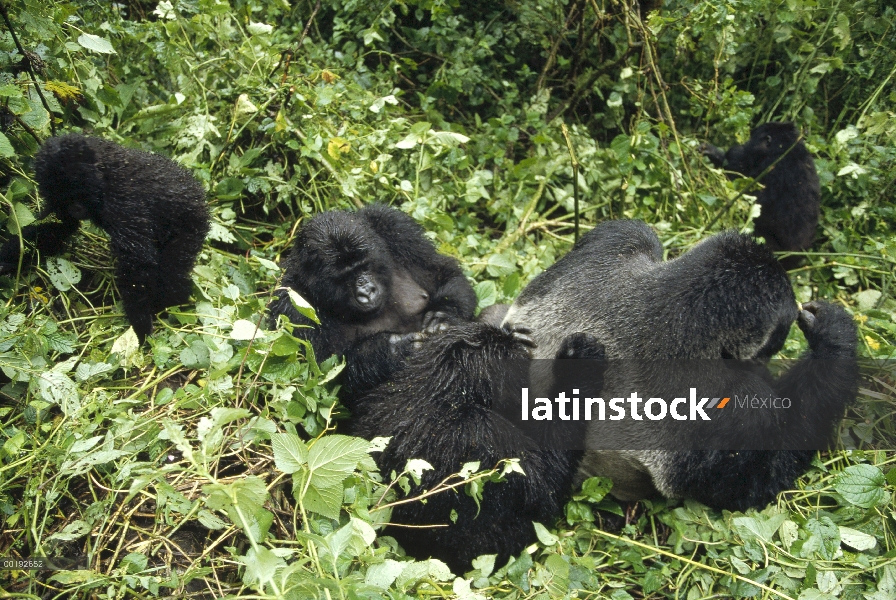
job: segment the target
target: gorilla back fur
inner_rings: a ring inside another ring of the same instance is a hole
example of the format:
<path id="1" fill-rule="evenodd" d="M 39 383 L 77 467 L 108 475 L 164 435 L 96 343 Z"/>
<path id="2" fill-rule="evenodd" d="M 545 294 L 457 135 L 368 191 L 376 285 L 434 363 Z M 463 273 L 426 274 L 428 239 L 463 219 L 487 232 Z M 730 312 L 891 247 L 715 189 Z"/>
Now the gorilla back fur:
<path id="1" fill-rule="evenodd" d="M 47 139 L 35 157 L 35 176 L 46 205 L 38 220 L 54 215 L 58 221 L 24 227 L 23 236 L 45 255 L 61 253 L 66 242 L 78 229 L 80 220 L 88 219 L 108 233 L 115 264 L 115 278 L 127 317 L 141 341 L 151 332 L 153 315 L 167 307 L 184 303 L 189 299 L 191 288 L 190 273 L 210 227 L 204 188 L 187 170 L 166 157 L 124 147 L 103 139 L 72 134 Z M 12 238 L 0 250 L 0 270 L 15 269 L 19 259 L 19 241 Z"/>
<path id="2" fill-rule="evenodd" d="M 841 308 L 819 302 L 799 313 L 787 275 L 770 251 L 746 236 L 727 232 L 708 238 L 677 259 L 663 263 L 660 240 L 645 224 L 637 221 L 605 221 L 584 236 L 565 257 L 530 282 L 508 312 L 504 326 L 529 327 L 537 346 L 533 358 L 552 358 L 561 339 L 578 331 L 591 334 L 604 344 L 609 361 L 605 390 L 635 389 L 613 360 L 736 359 L 753 363 L 731 363 L 728 388 L 795 399 L 795 410 L 750 423 L 750 432 L 734 419 L 714 421 L 706 433 L 722 443 L 728 438 L 796 439 L 819 448 L 830 439 L 847 403 L 855 398 L 857 385 L 856 330 L 849 315 Z M 590 422 L 579 476 L 605 475 L 614 479 L 613 495 L 628 501 L 659 492 L 668 497 L 688 497 L 722 508 L 743 508 L 767 503 L 808 467 L 813 451 L 745 451 L 733 453 L 700 449 L 689 439 L 681 439 L 682 452 L 662 450 L 607 450 L 602 438 L 605 422 Z M 808 354 L 776 382 L 762 365 L 781 348 L 796 317 L 811 347 Z M 656 448 L 652 440 L 645 440 L 643 448 Z"/>
<path id="3" fill-rule="evenodd" d="M 392 380 L 348 405 L 353 414 L 348 423 L 351 434 L 370 439 L 379 436 L 392 436 L 389 446 L 376 459 L 382 474 L 387 478 L 391 472 L 401 473 L 410 458 L 423 458 L 435 468 L 424 472 L 420 485 L 412 486 L 410 497 L 430 490 L 469 461 L 479 461 L 482 469 L 491 468 L 504 458 L 518 458 L 526 476 L 510 472 L 503 483 L 486 483 L 481 508 L 461 490 L 450 490 L 428 497 L 426 503 L 414 502 L 393 507 L 391 522 L 401 524 L 444 525 L 448 527 L 418 528 L 392 527 L 387 530 L 412 556 L 423 558 L 431 556 L 445 561 L 456 574 L 469 569 L 471 560 L 482 554 L 497 554 L 500 565 L 536 539 L 532 521 L 550 524 L 558 517 L 570 489 L 580 453 L 545 448 L 545 444 L 522 433 L 493 409 L 503 378 L 513 377 L 506 369 L 509 359 L 528 362 L 529 348 L 513 333 L 485 323 L 470 323 L 449 328 L 442 334 L 425 339 Z M 457 520 L 452 524 L 450 512 L 457 511 Z"/>
<path id="4" fill-rule="evenodd" d="M 471 321 L 477 301 L 475 293 L 454 258 L 438 254 L 418 223 L 401 211 L 373 203 L 356 212 L 330 211 L 320 214 L 304 224 L 286 261 L 282 285 L 294 289 L 313 306 L 320 320 L 320 325 L 315 325 L 295 310 L 286 294 L 282 290 L 268 308 L 273 320 L 283 313 L 293 323 L 309 326 L 294 329 L 294 334 L 309 339 L 317 357 L 345 356 L 347 364 L 342 380 L 349 393 L 360 393 L 387 379 L 425 327 L 434 329 L 441 323 Z"/>
<path id="5" fill-rule="evenodd" d="M 819 218 L 820 184 L 813 158 L 800 138 L 800 132 L 792 122 L 779 123 L 766 123 L 755 128 L 746 144 L 733 146 L 724 154 L 717 148 L 707 145 L 704 151 L 715 165 L 754 179 L 777 160 L 775 165 L 760 181 L 763 187 L 756 192 L 757 202 L 762 208 L 760 216 L 754 222 L 755 235 L 764 237 L 769 248 L 774 251 L 801 251 L 812 247 Z M 798 263 L 798 257 L 784 261 L 785 266 L 790 268 Z"/>

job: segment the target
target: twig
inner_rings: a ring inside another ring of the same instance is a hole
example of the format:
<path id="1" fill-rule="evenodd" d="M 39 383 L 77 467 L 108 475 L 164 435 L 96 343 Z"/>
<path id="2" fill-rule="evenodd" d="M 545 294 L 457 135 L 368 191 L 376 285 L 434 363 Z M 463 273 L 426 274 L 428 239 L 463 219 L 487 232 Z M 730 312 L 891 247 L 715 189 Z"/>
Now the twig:
<path id="1" fill-rule="evenodd" d="M 56 131 L 53 119 L 53 114 L 37 80 L 37 78 L 30 61 L 13 28 L 5 3 L 0 0 L 0 14 L 3 18 L 14 42 L 20 54 L 22 55 L 24 64 L 34 84 L 35 89 L 45 109 L 47 110 L 52 134 L 55 135 Z"/>
<path id="2" fill-rule="evenodd" d="M 564 100 L 546 117 L 546 123 L 550 123 L 557 117 L 568 109 L 574 107 L 580 99 L 580 96 L 594 84 L 600 76 L 614 69 L 623 63 L 631 54 L 636 49 L 642 47 L 642 42 L 633 42 L 618 58 L 606 60 L 594 70 L 585 82 L 580 84 L 576 85 L 573 91 L 568 98 Z"/>
<path id="3" fill-rule="evenodd" d="M 579 200 L 578 177 L 578 172 L 579 164 L 575 155 L 574 150 L 569 135 L 568 130 L 565 123 L 561 123 L 561 130 L 566 142 L 571 161 L 573 173 L 574 216 L 574 243 L 577 243 L 579 239 Z"/>
<path id="4" fill-rule="evenodd" d="M 32 136 L 39 145 L 42 141 L 41 139 L 33 129 L 22 120 L 20 116 L 10 112 L 14 119 L 28 134 Z"/>
<path id="5" fill-rule="evenodd" d="M 283 64 L 286 61 L 282 82 L 284 82 L 288 74 L 291 59 L 301 46 L 310 29 L 312 23 L 318 12 L 321 7 L 321 0 L 317 0 L 316 4 L 298 41 L 292 49 L 288 49 L 282 53 L 280 59 L 267 78 L 269 80 Z"/>

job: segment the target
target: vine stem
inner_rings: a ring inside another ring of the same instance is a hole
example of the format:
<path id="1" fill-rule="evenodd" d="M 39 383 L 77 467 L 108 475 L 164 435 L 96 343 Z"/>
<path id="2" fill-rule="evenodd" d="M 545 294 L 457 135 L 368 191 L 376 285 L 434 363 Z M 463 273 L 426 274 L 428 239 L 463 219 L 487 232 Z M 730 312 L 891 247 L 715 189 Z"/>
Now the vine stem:
<path id="1" fill-rule="evenodd" d="M 42 103 L 48 114 L 52 135 L 56 136 L 56 130 L 53 118 L 53 114 L 37 80 L 37 78 L 27 54 L 20 42 L 16 34 L 13 26 L 5 3 L 0 0 L 0 15 L 3 19 L 19 52 L 23 58 L 23 63 L 30 76 L 36 91 Z"/>

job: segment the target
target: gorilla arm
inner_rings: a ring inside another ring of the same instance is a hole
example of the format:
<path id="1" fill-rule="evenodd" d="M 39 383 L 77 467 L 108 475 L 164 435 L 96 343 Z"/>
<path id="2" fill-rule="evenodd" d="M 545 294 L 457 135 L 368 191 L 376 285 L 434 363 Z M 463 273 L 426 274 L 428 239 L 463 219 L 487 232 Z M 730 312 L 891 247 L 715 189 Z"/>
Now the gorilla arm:
<path id="1" fill-rule="evenodd" d="M 22 241 L 26 255 L 30 253 L 31 245 L 43 255 L 53 256 L 62 252 L 66 243 L 79 228 L 80 222 L 78 218 L 63 214 L 62 218 L 55 221 L 28 225 L 22 229 Z M 13 272 L 17 269 L 20 255 L 20 245 L 19 236 L 12 236 L 0 249 L 0 273 Z M 38 216 L 38 221 L 43 221 L 56 213 L 51 210 L 46 210 Z"/>

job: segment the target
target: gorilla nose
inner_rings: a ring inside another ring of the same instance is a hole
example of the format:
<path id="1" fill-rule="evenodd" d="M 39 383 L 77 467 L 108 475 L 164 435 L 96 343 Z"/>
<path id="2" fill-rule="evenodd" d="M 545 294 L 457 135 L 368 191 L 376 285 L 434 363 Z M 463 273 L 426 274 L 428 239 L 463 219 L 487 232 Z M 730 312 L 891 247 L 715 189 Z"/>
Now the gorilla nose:
<path id="1" fill-rule="evenodd" d="M 374 302 L 378 294 L 378 288 L 373 282 L 368 281 L 361 284 L 357 289 L 356 297 L 359 304 L 366 305 Z"/>

